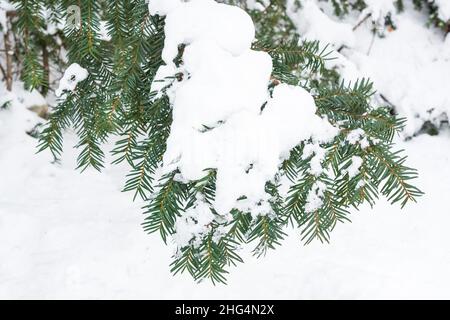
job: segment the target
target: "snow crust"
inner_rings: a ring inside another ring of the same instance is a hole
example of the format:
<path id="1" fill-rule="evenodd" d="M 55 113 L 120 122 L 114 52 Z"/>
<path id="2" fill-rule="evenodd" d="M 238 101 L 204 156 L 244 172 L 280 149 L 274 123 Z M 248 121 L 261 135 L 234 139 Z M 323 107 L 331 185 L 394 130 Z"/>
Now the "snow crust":
<path id="1" fill-rule="evenodd" d="M 185 80 L 176 84 L 170 93 L 173 110 L 173 122 L 164 161 L 165 171 L 171 171 L 178 168 L 183 178 L 189 181 L 198 180 L 205 176 L 207 169 L 217 169 L 216 196 L 214 207 L 219 214 L 226 216 L 233 207 L 251 211 L 259 204 L 268 202 L 269 196 L 265 191 L 265 183 L 273 179 L 282 161 L 288 157 L 290 150 L 303 141 L 311 138 L 317 143 L 331 140 L 338 132 L 329 122 L 317 116 L 314 98 L 305 89 L 282 84 L 277 86 L 270 97 L 268 87 L 272 69 L 272 61 L 267 53 L 250 50 L 255 30 L 250 17 L 241 9 L 207 0 L 195 0 L 188 2 L 167 2 L 155 0 L 150 3 L 150 13 L 166 13 L 166 39 L 163 57 L 167 65 L 160 69 L 153 89 L 162 89 L 161 79 L 176 68 L 172 61 L 177 56 L 179 44 L 187 44 L 183 56 L 183 64 L 177 70 L 185 75 Z M 237 200 L 245 196 L 245 201 Z"/>

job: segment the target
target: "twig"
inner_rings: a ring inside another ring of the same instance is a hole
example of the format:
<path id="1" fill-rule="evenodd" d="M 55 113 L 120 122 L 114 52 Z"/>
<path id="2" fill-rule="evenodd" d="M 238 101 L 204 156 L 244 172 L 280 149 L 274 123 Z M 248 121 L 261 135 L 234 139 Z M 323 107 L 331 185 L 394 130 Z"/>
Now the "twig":
<path id="1" fill-rule="evenodd" d="M 354 26 L 352 30 L 354 31 L 360 27 L 369 17 L 371 17 L 372 14 L 370 13 L 368 14 Z"/>

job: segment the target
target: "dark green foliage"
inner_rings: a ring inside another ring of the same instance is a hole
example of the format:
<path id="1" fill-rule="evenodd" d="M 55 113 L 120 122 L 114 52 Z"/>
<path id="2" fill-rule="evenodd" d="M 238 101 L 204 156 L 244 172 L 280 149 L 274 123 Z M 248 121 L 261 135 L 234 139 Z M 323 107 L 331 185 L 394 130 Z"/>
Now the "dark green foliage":
<path id="1" fill-rule="evenodd" d="M 36 50 L 38 46 L 36 42 L 41 35 L 44 25 L 44 21 L 41 15 L 42 5 L 40 1 L 30 0 L 17 0 L 12 2 L 16 4 L 18 13 L 18 18 L 15 26 L 21 31 L 20 34 L 23 41 L 23 67 L 24 69 L 22 74 L 24 81 L 31 90 L 45 84 L 44 83 L 44 70 L 39 60 L 37 50 Z"/>
<path id="2" fill-rule="evenodd" d="M 3 101 L 1 105 L 0 103 L 0 110 L 5 110 L 9 108 L 11 104 L 11 101 L 5 101 L 4 103 Z"/>
<path id="3" fill-rule="evenodd" d="M 321 48 L 318 41 L 301 41 L 296 34 L 289 39 L 281 40 L 276 43 L 269 40 L 261 40 L 253 44 L 253 49 L 266 52 L 273 58 L 274 70 L 273 76 L 274 80 L 294 85 L 298 84 L 299 77 L 309 79 L 312 71 L 314 73 L 325 71 L 325 61 L 331 59 L 330 52 L 327 47 Z M 301 77 L 305 75 L 307 77 Z"/>
<path id="4" fill-rule="evenodd" d="M 174 233 L 175 220 L 180 216 L 185 209 L 189 194 L 189 187 L 184 184 L 174 180 L 176 172 L 174 172 L 165 176 L 160 180 L 159 189 L 153 196 L 148 206 L 145 207 L 147 217 L 143 225 L 145 230 L 150 233 L 159 231 L 164 242 L 166 242 L 168 236 Z"/>
<path id="5" fill-rule="evenodd" d="M 319 114 L 340 129 L 334 140 L 320 145 L 327 153 L 322 165 L 323 171 L 318 177 L 310 172 L 311 157 L 303 158 L 303 149 L 308 141 L 300 143 L 281 167 L 276 177 L 266 185 L 266 191 L 270 196 L 270 212 L 258 215 L 233 209 L 227 219 L 217 214 L 212 205 L 215 198 L 216 168 L 205 168 L 205 177 L 197 181 L 186 182 L 179 179 L 177 171 L 160 173 L 161 166 L 172 121 L 172 111 L 169 99 L 165 94 L 158 96 L 149 90 L 158 68 L 162 65 L 161 54 L 164 44 L 164 18 L 149 15 L 145 0 L 87 0 L 81 2 L 82 23 L 79 27 L 66 30 L 69 63 L 77 63 L 89 70 L 89 77 L 78 85 L 75 91 L 66 93 L 55 108 L 40 138 L 39 151 L 49 149 L 57 159 L 62 151 L 64 129 L 74 127 L 78 135 L 80 153 L 77 165 L 82 171 L 89 167 L 99 170 L 103 167 L 105 155 L 101 145 L 114 136 L 116 143 L 113 151 L 114 163 L 127 162 L 131 168 L 124 190 L 145 201 L 144 231 L 160 234 L 164 242 L 168 242 L 176 231 L 177 223 L 188 210 L 195 210 L 200 200 L 209 207 L 215 219 L 207 228 L 207 232 L 189 241 L 188 245 L 177 249 L 171 269 L 174 274 L 187 272 L 199 281 L 207 277 L 215 283 L 225 283 L 229 267 L 242 262 L 238 252 L 241 245 L 253 243 L 253 254 L 259 257 L 279 245 L 286 236 L 285 230 L 289 225 L 299 228 L 303 242 L 309 243 L 315 239 L 325 242 L 329 241 L 331 232 L 339 222 L 349 221 L 349 210 L 366 202 L 372 205 L 380 194 L 403 205 L 419 196 L 421 192 L 410 183 L 418 174 L 406 166 L 404 157 L 394 150 L 392 143 L 393 137 L 402 127 L 404 120 L 392 117 L 388 108 L 372 107 L 373 86 L 368 80 L 362 80 L 352 85 L 340 83 L 334 71 L 325 69 L 325 61 L 332 57 L 327 48 L 321 48 L 317 42 L 300 42 L 294 32 L 292 23 L 285 15 L 285 2 L 274 0 L 265 14 L 251 12 L 258 28 L 258 41 L 254 43 L 254 49 L 269 52 L 275 65 L 269 89 L 283 82 L 302 86 L 313 93 Z M 314 191 L 318 183 L 324 187 L 321 207 L 311 212 L 305 210 L 308 194 Z M 348 143 L 348 135 L 355 129 L 362 129 L 370 142 L 370 146 Z M 364 160 L 357 176 L 350 177 L 347 170 L 354 155 Z M 99 35 L 100 20 L 104 20 L 111 40 L 105 42 Z M 289 191 L 284 195 L 280 190 L 281 183 L 289 183 Z M 64 8 L 79 1 L 56 1 Z M 182 46 L 176 63 L 182 63 Z M 179 81 L 176 74 L 171 81 Z"/>
<path id="6" fill-rule="evenodd" d="M 429 19 L 429 24 L 439 28 L 448 33 L 450 30 L 450 21 L 444 21 L 439 18 L 438 12 L 439 8 L 434 2 L 433 0 L 396 0 L 394 3 L 398 12 L 403 12 L 406 3 L 412 3 L 416 9 L 420 11 L 424 11 L 428 15 Z M 366 7 L 366 3 L 362 0 L 351 1 L 347 0 L 324 0 L 329 1 L 333 4 L 334 11 L 337 16 L 342 16 L 349 13 L 352 10 L 358 11 L 362 11 Z M 395 27 L 391 17 L 387 16 L 385 21 L 387 26 Z"/>

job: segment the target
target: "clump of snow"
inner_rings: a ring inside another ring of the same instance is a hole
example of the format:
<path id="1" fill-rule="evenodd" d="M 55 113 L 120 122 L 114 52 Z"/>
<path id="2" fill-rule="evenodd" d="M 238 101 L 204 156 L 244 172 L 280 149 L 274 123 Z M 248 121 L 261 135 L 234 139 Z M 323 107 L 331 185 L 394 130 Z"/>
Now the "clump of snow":
<path id="1" fill-rule="evenodd" d="M 446 49 L 448 44 L 444 42 L 439 30 L 427 28 L 425 19 L 421 19 L 420 13 L 409 10 L 397 16 L 396 21 L 397 30 L 386 34 L 384 38 L 375 40 L 372 44 L 366 30 L 358 30 L 358 43 L 354 50 L 344 51 L 345 56 L 356 64 L 360 72 L 374 81 L 375 88 L 389 100 L 401 117 L 407 117 L 406 127 L 402 133 L 406 136 L 412 136 L 420 130 L 425 122 L 429 121 L 439 127 L 442 117 L 450 115 L 450 101 L 447 84 L 450 83 L 450 50 Z"/>
<path id="2" fill-rule="evenodd" d="M 337 71 L 341 79 L 349 83 L 354 83 L 360 79 L 364 78 L 360 72 L 356 64 L 337 51 L 332 52 L 333 59 L 329 59 L 325 61 L 326 68 Z"/>
<path id="3" fill-rule="evenodd" d="M 359 144 L 360 144 L 361 148 L 364 149 L 370 146 L 370 143 L 366 133 L 363 129 L 359 128 L 349 132 L 346 138 L 346 139 L 349 143 L 354 145 Z"/>
<path id="4" fill-rule="evenodd" d="M 353 178 L 359 174 L 360 173 L 360 169 L 363 163 L 363 159 L 362 158 L 357 156 L 353 156 L 351 159 L 351 163 L 349 167 L 346 170 L 349 176 L 349 178 Z"/>
<path id="5" fill-rule="evenodd" d="M 450 19 L 450 1 L 446 0 L 429 0 L 429 2 L 432 2 L 438 6 L 438 15 L 441 20 L 445 21 L 449 21 Z"/>
<path id="6" fill-rule="evenodd" d="M 310 161 L 310 168 L 309 172 L 315 176 L 319 176 L 323 171 L 323 169 L 322 164 L 325 159 L 326 155 L 326 150 L 323 148 L 317 143 L 309 143 L 311 144 L 306 144 L 303 150 L 302 159 L 305 160 L 312 156 L 313 156 Z"/>
<path id="7" fill-rule="evenodd" d="M 304 208 L 306 213 L 313 213 L 322 207 L 323 203 L 323 199 L 324 193 L 326 190 L 326 186 L 323 182 L 319 181 L 317 181 L 313 186 L 308 194 L 306 201 L 305 208 Z"/>
<path id="8" fill-rule="evenodd" d="M 63 77 L 60 81 L 59 86 L 55 93 L 58 97 L 62 96 L 65 91 L 70 91 L 70 92 L 74 91 L 78 83 L 86 79 L 89 75 L 88 71 L 76 63 L 72 63 L 66 70 Z"/>
<path id="9" fill-rule="evenodd" d="M 154 92 L 158 94 L 154 98 L 159 98 L 164 92 L 162 90 L 174 82 L 173 81 L 172 79 L 176 73 L 177 69 L 173 64 L 168 64 L 170 65 L 161 66 L 158 70 L 151 85 L 151 92 Z"/>
<path id="10" fill-rule="evenodd" d="M 332 43 L 337 48 L 348 42 L 340 52 L 333 52 L 333 59 L 326 61 L 326 66 L 336 70 L 343 80 L 354 82 L 358 78 L 367 77 L 372 80 L 377 91 L 384 96 L 379 102 L 383 105 L 391 105 L 400 116 L 408 119 L 403 132 L 404 137 L 410 137 L 418 133 L 427 121 L 438 127 L 448 120 L 450 113 L 450 100 L 446 84 L 450 81 L 450 35 L 444 39 L 441 29 L 427 27 L 428 16 L 424 13 L 415 10 L 411 2 L 406 1 L 404 12 L 396 13 L 392 0 L 366 0 L 367 7 L 364 14 L 351 13 L 341 18 L 341 22 L 334 22 L 333 9 L 330 3 L 313 0 L 302 1 L 302 7 L 298 8 L 294 0 L 288 0 L 288 14 L 295 24 L 300 35 L 310 40 L 320 40 L 323 44 Z M 374 33 L 371 19 L 379 25 L 384 23 L 384 17 L 389 14 L 393 17 L 396 28 L 383 33 L 383 38 Z M 446 22 L 450 19 L 450 0 L 429 0 L 438 6 L 440 18 Z M 371 14 L 370 27 L 358 27 L 367 14 Z M 344 25 L 346 31 L 336 31 Z M 324 8 L 323 13 L 320 8 Z"/>
<path id="11" fill-rule="evenodd" d="M 165 45 L 162 56 L 166 64 L 171 64 L 173 59 L 177 56 L 179 44 L 188 44 L 194 41 L 213 42 L 222 49 L 235 56 L 240 55 L 250 47 L 255 35 L 255 29 L 252 21 L 249 15 L 239 7 L 218 3 L 212 0 L 194 0 L 187 2 L 160 0 L 155 0 L 149 2 L 149 9 L 151 14 L 155 14 L 166 15 L 165 35 L 166 37 Z"/>
<path id="12" fill-rule="evenodd" d="M 225 216 L 234 208 L 245 206 L 251 211 L 259 205 L 260 210 L 254 210 L 262 214 L 268 209 L 269 196 L 265 191 L 265 184 L 274 178 L 283 160 L 289 157 L 290 150 L 303 141 L 311 138 L 318 143 L 331 140 L 338 131 L 328 121 L 316 115 L 316 107 L 313 97 L 303 88 L 281 84 L 274 88 L 271 98 L 268 89 L 272 68 L 272 61 L 267 53 L 250 50 L 255 30 L 250 17 L 241 9 L 209 0 L 194 0 L 189 2 L 174 3 L 167 12 L 164 60 L 167 64 L 158 72 L 157 83 L 152 84 L 152 89 L 162 89 L 161 80 L 168 76 L 168 70 L 175 70 L 172 60 L 177 56 L 179 43 L 187 44 L 183 56 L 183 63 L 178 70 L 186 75 L 181 82 L 177 82 L 169 96 L 173 105 L 173 122 L 164 159 L 164 171 L 179 170 L 184 179 L 195 181 L 204 177 L 206 169 L 217 168 L 216 197 L 213 206 L 218 213 Z M 150 7 L 152 13 L 161 12 L 164 5 L 159 1 L 155 0 Z"/>
<path id="13" fill-rule="evenodd" d="M 338 48 L 342 46 L 353 47 L 355 43 L 355 39 L 351 25 L 343 22 L 338 22 L 333 20 L 321 10 L 317 4 L 312 0 L 302 1 L 299 9 L 295 0 L 287 0 L 287 13 L 297 28 L 300 35 L 307 40 L 319 40 L 324 44 L 331 44 Z"/>
<path id="14" fill-rule="evenodd" d="M 0 298 L 5 299 L 78 299 L 82 298 L 109 299 L 163 298 L 178 299 L 220 299 L 231 296 L 241 299 L 349 299 L 449 299 L 450 251 L 443 247 L 450 239 L 445 221 L 449 221 L 447 196 L 450 183 L 449 153 L 450 135 L 446 129 L 437 137 L 424 135 L 400 144 L 407 149 L 411 165 L 421 172 L 418 184 L 428 192 L 417 205 L 406 207 L 407 218 L 385 200 L 375 207 L 375 215 L 359 214 L 352 217 L 355 228 L 343 226 L 335 231 L 332 245 L 321 247 L 313 246 L 299 246 L 298 236 L 293 231 L 276 255 L 268 256 L 264 264 L 250 257 L 246 267 L 253 272 L 236 273 L 228 286 L 215 287 L 168 276 L 167 267 L 170 255 L 158 239 L 146 236 L 136 227 L 141 221 L 140 215 L 122 215 L 131 208 L 128 196 L 120 192 L 123 171 L 117 167 L 108 168 L 107 174 L 98 175 L 90 172 L 81 176 L 73 171 L 75 151 L 69 147 L 77 141 L 70 131 L 61 165 L 53 165 L 50 153 L 35 154 L 36 140 L 24 133 L 40 120 L 23 105 L 15 102 L 27 95 L 22 89 L 8 95 L 0 82 L 0 97 L 15 101 L 8 110 L 0 110 L 0 143 L 4 151 L 0 153 Z M 448 89 L 447 73 L 450 55 L 440 58 L 443 51 L 441 35 L 425 27 L 425 21 L 407 16 L 419 27 L 409 30 L 402 18 L 398 26 L 406 40 L 397 46 L 390 36 L 376 40 L 370 56 L 358 66 L 370 70 L 377 73 L 377 87 L 394 103 L 407 109 L 409 102 L 401 103 L 404 97 L 411 96 L 412 106 L 419 113 L 429 109 L 432 96 L 443 103 Z M 361 32 L 356 49 L 366 54 L 371 37 L 370 32 Z M 131 205 L 137 213 L 142 202 Z M 274 274 L 262 282 L 263 274 Z M 374 212 L 363 206 L 362 213 Z M 430 223 L 430 218 L 444 223 Z M 402 53 L 397 54 L 398 47 L 403 47 Z M 433 64 L 427 57 L 436 57 Z"/>

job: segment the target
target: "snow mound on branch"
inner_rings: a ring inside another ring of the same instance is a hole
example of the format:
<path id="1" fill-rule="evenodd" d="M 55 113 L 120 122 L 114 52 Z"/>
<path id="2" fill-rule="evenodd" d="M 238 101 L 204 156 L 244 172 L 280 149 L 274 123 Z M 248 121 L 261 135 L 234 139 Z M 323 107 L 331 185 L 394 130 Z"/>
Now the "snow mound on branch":
<path id="1" fill-rule="evenodd" d="M 83 68 L 77 63 L 72 63 L 66 70 L 63 77 L 60 81 L 58 89 L 55 92 L 58 97 L 62 96 L 65 91 L 74 91 L 79 82 L 83 81 L 87 78 L 89 74 L 87 70 Z"/>
<path id="2" fill-rule="evenodd" d="M 206 41 L 213 41 L 221 48 L 236 56 L 242 54 L 251 44 L 255 35 L 255 29 L 252 21 L 249 15 L 244 11 L 238 7 L 217 3 L 212 0 L 193 0 L 189 2 L 180 2 L 180 0 L 163 1 L 157 0 L 149 2 L 149 9 L 151 14 L 166 14 L 166 24 L 165 29 L 166 41 L 162 56 L 164 61 L 168 64 L 178 55 L 178 44 L 189 44 L 200 39 Z"/>
<path id="3" fill-rule="evenodd" d="M 303 141 L 311 138 L 316 142 L 328 141 L 336 135 L 337 131 L 329 122 L 316 115 L 316 107 L 313 97 L 304 89 L 283 84 L 276 87 L 270 97 L 268 87 L 272 71 L 272 61 L 268 53 L 250 50 L 254 35 L 254 26 L 250 18 L 243 10 L 209 0 L 194 0 L 189 2 L 174 2 L 166 17 L 166 33 L 164 57 L 167 66 L 163 66 L 160 74 L 166 74 L 168 69 L 176 69 L 172 61 L 178 53 L 178 46 L 182 43 L 188 44 L 184 50 L 183 63 L 177 70 L 184 74 L 183 81 L 176 83 L 169 94 L 173 108 L 173 122 L 167 148 L 163 161 L 165 171 L 179 170 L 183 180 L 194 181 L 203 178 L 207 169 L 217 169 L 215 211 L 225 216 L 234 208 L 252 211 L 255 207 L 271 209 L 268 205 L 269 196 L 265 191 L 265 184 L 274 178 L 282 161 L 288 157 L 290 150 Z M 154 0 L 150 6 L 150 13 L 165 12 L 165 1 Z M 196 229 L 189 223 L 184 223 L 179 226 L 181 230 Z M 157 83 L 153 88 L 162 87 Z M 260 215 L 262 210 L 256 210 Z"/>

